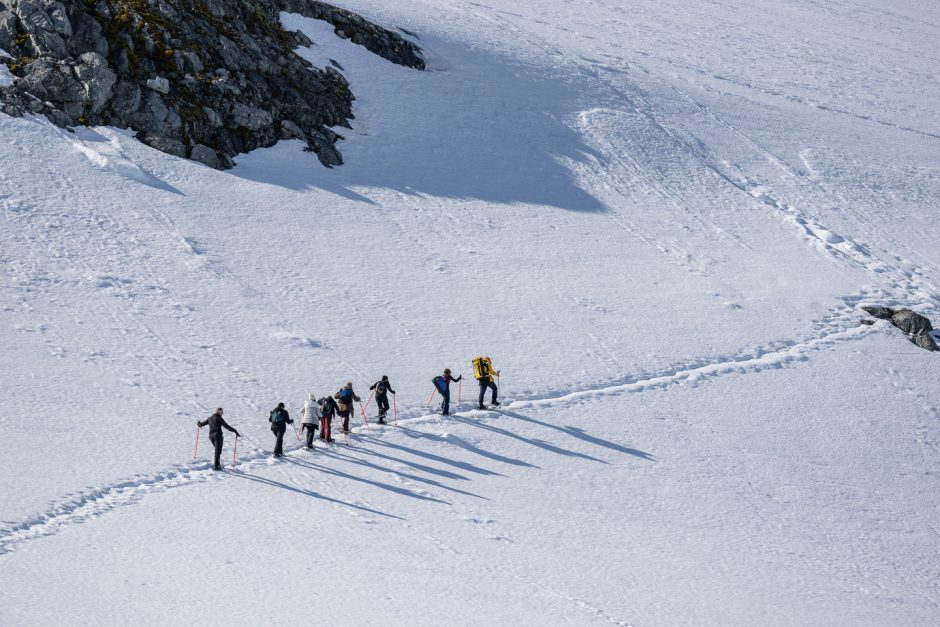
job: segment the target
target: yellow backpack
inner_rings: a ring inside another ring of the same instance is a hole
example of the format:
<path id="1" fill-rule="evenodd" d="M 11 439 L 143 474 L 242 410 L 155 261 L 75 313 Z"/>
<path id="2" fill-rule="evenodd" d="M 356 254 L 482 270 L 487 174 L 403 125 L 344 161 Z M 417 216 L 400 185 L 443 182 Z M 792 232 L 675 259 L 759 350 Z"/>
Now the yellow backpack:
<path id="1" fill-rule="evenodd" d="M 490 358 L 486 357 L 481 357 L 474 357 L 472 361 L 474 376 L 477 380 L 489 376 L 492 371 L 492 364 Z"/>

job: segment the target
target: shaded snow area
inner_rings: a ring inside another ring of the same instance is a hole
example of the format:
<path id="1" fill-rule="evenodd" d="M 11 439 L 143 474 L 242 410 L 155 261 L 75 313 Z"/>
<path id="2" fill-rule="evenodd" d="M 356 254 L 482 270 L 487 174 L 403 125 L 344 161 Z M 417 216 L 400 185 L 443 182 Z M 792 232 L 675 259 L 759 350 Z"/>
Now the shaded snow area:
<path id="1" fill-rule="evenodd" d="M 940 323 L 940 246 L 933 227 L 940 200 L 940 88 L 930 68 L 940 67 L 940 10 L 929 3 L 714 2 L 525 0 L 497 5 L 440 0 L 350 0 L 342 6 L 420 39 L 430 71 L 398 67 L 339 37 L 324 23 L 283 13 L 285 27 L 304 30 L 315 45 L 297 51 L 319 67 L 336 61 L 356 94 L 354 122 L 339 145 L 347 165 L 327 170 L 295 140 L 243 156 L 225 173 L 152 150 L 117 128 L 59 130 L 41 119 L 0 117 L 0 391 L 0 473 L 0 625 L 259 624 L 412 625 L 927 625 L 940 623 L 940 362 L 884 320 L 866 326 L 862 304 L 908 307 Z M 350 379 L 364 400 L 383 373 L 393 382 L 397 426 L 378 426 L 374 399 L 348 438 L 306 452 L 289 428 L 285 457 L 274 461 L 267 412 L 282 400 L 295 418 L 310 391 L 324 397 Z M 500 371 L 500 411 L 478 411 L 470 359 L 487 353 Z M 222 473 L 212 471 L 207 433 L 194 425 L 220 405 L 242 439 L 226 434 Z M 453 388 L 456 416 L 435 416 L 430 379 L 446 366 L 467 378 Z"/>

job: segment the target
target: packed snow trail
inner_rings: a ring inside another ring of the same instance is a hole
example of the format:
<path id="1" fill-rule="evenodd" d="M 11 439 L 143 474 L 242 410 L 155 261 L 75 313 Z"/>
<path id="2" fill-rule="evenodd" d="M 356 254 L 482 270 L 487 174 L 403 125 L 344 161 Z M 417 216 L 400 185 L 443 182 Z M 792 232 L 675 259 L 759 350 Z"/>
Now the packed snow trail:
<path id="1" fill-rule="evenodd" d="M 857 326 L 841 330 L 830 330 L 802 343 L 782 342 L 782 348 L 759 351 L 757 355 L 703 359 L 700 365 L 685 365 L 645 378 L 632 378 L 622 384 L 574 391 L 544 398 L 517 398 L 501 407 L 497 412 L 513 417 L 512 409 L 549 408 L 562 411 L 585 400 L 653 390 L 687 382 L 696 383 L 715 377 L 761 371 L 770 368 L 779 368 L 808 359 L 812 352 L 829 348 L 839 342 L 859 339 L 874 332 L 874 327 Z M 71 495 L 56 503 L 50 510 L 0 530 L 0 555 L 7 553 L 24 541 L 54 534 L 66 526 L 87 521 L 121 506 L 131 504 L 148 494 L 216 478 L 209 461 L 193 465 L 177 465 L 154 475 L 137 476 L 75 495 Z M 240 472 L 271 464 L 270 452 L 256 437 L 246 434 L 241 438 L 252 445 L 252 451 L 238 456 L 236 467 Z M 398 421 L 402 426 L 440 420 L 438 414 L 422 414 L 421 410 L 404 409 Z M 464 411 L 454 411 L 453 416 L 483 417 L 488 410 L 471 409 Z M 384 427 L 377 425 L 351 428 L 350 433 L 361 436 Z M 293 433 L 290 428 L 284 438 L 287 451 L 295 453 L 304 449 L 288 444 Z M 587 441 L 592 441 L 591 435 L 569 430 L 568 435 Z M 337 503 L 348 507 L 361 508 L 352 503 Z M 212 448 L 206 439 L 203 451 Z M 331 449 L 343 446 L 338 439 Z M 336 437 L 341 434 L 341 428 L 336 428 Z M 234 440 L 234 435 L 228 435 L 225 440 Z"/>

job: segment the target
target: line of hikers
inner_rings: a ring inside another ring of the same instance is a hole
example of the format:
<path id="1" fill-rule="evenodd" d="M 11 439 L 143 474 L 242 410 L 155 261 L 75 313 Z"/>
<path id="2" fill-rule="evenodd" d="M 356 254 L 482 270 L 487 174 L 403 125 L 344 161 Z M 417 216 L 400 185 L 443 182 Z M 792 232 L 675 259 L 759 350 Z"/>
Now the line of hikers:
<path id="1" fill-rule="evenodd" d="M 320 429 L 320 439 L 326 442 L 333 442 L 332 431 L 332 419 L 338 415 L 342 420 L 342 434 L 349 434 L 349 419 L 355 414 L 355 403 L 361 403 L 361 398 L 354 392 L 352 382 L 348 382 L 333 395 L 317 399 L 315 393 L 310 393 L 301 410 L 301 433 L 306 432 L 305 448 L 312 449 L 316 430 Z M 480 386 L 478 409 L 485 409 L 484 401 L 486 390 L 491 389 L 491 405 L 500 406 L 497 398 L 498 388 L 493 379 L 500 374 L 498 370 L 494 370 L 489 357 L 475 357 L 473 361 L 474 375 Z M 220 406 L 210 417 L 203 421 L 197 421 L 198 428 L 209 425 L 209 438 L 214 447 L 214 470 L 221 470 L 220 459 L 224 439 L 222 429 L 233 432 L 236 438 L 240 437 L 238 431 L 226 423 L 223 417 L 223 410 Z M 279 457 L 283 455 L 283 440 L 288 424 L 295 424 L 281 401 L 269 414 L 270 427 L 276 438 L 273 456 Z M 387 424 L 386 419 L 390 406 L 387 394 L 396 394 L 390 383 L 388 376 L 384 376 L 368 388 L 374 392 L 378 408 L 378 424 Z M 442 374 L 431 379 L 436 391 L 442 395 L 441 415 L 450 415 L 450 383 L 462 381 L 462 375 L 453 379 L 450 368 L 445 368 Z"/>

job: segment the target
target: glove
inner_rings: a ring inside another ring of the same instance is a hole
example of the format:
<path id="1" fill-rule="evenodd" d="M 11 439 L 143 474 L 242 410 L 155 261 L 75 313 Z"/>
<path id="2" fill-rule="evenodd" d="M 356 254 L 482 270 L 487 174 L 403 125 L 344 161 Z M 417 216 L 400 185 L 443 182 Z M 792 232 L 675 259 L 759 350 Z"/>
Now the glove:
<path id="1" fill-rule="evenodd" d="M 236 429 L 235 433 L 235 437 L 238 438 L 240 437 L 240 435 L 238 431 Z"/>
<path id="2" fill-rule="evenodd" d="M 394 395 L 397 393 L 393 391 L 391 393 Z"/>
<path id="3" fill-rule="evenodd" d="M 201 427 L 200 422 L 202 421 L 197 420 L 197 428 L 198 426 L 201 430 Z"/>

